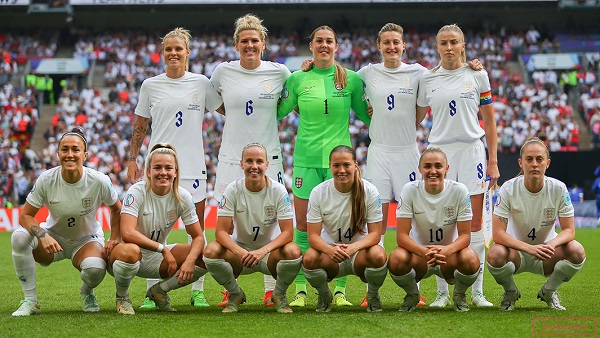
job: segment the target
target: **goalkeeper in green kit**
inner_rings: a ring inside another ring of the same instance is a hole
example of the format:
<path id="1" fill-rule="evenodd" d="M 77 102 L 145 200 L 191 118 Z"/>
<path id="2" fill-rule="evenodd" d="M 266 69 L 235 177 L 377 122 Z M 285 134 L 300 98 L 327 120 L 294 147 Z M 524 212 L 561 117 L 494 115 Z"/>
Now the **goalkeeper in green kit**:
<path id="1" fill-rule="evenodd" d="M 308 199 L 313 188 L 325 180 L 333 178 L 329 168 L 329 155 L 332 149 L 339 145 L 351 146 L 349 127 L 350 109 L 354 111 L 357 117 L 365 123 L 370 125 L 370 118 L 367 113 L 367 103 L 364 98 L 363 81 L 354 71 L 347 70 L 333 59 L 338 47 L 336 33 L 329 26 L 320 26 L 312 32 L 309 47 L 313 54 L 313 68 L 305 72 L 301 70 L 294 72 L 288 79 L 282 93 L 277 115 L 278 119 L 282 119 L 293 110 L 297 111 L 300 117 L 294 151 L 293 187 L 296 223 L 295 240 L 304 253 L 309 247 L 307 236 L 307 217 Z M 301 270 L 296 280 L 296 297 L 289 305 L 297 307 L 305 307 L 307 291 L 305 278 Z M 351 306 L 344 295 L 347 277 L 337 278 L 333 302 L 339 306 Z"/>

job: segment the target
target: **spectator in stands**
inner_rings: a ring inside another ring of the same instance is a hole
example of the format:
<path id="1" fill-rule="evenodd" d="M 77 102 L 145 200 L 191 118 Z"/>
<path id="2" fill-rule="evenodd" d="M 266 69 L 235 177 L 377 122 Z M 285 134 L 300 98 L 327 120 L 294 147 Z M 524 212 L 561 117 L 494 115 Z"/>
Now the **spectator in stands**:
<path id="1" fill-rule="evenodd" d="M 595 169 L 594 174 L 596 178 L 592 186 L 592 190 L 596 195 L 596 208 L 597 210 L 596 215 L 598 218 L 597 226 L 600 227 L 600 166 L 599 166 Z"/>

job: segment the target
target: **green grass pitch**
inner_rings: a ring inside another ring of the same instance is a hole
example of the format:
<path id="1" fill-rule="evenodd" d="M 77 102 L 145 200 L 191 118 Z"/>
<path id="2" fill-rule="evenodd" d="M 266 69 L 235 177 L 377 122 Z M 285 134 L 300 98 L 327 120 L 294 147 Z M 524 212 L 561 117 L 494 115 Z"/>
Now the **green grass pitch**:
<path id="1" fill-rule="evenodd" d="M 342 308 L 334 307 L 330 313 L 320 314 L 315 312 L 316 296 L 309 287 L 309 304 L 304 308 L 295 308 L 292 315 L 277 314 L 274 309 L 262 306 L 263 290 L 262 275 L 257 274 L 241 276 L 239 283 L 246 293 L 248 300 L 236 314 L 222 314 L 217 306 L 221 299 L 222 288 L 208 275 L 205 284 L 206 297 L 211 306 L 207 308 L 194 308 L 189 304 L 190 286 L 170 292 L 173 305 L 179 312 L 165 313 L 137 309 L 145 296 L 145 279 L 135 278 L 129 291 L 136 310 L 136 316 L 124 316 L 116 314 L 114 279 L 108 274 L 96 291 L 101 309 L 100 313 L 82 313 L 79 295 L 80 280 L 77 271 L 67 259 L 46 268 L 39 266 L 37 275 L 38 295 L 42 308 L 41 314 L 29 317 L 12 318 L 11 314 L 18 306 L 22 293 L 12 265 L 9 233 L 0 233 L 0 277 L 3 287 L 3 300 L 0 304 L 0 337 L 151 337 L 189 337 L 193 336 L 222 337 L 349 337 L 524 337 L 552 332 L 538 323 L 588 324 L 587 327 L 568 325 L 560 329 L 563 335 L 588 334 L 597 336 L 600 299 L 599 280 L 600 276 L 600 229 L 577 229 L 577 238 L 584 246 L 588 257 L 585 265 L 578 275 L 559 289 L 562 303 L 568 310 L 559 312 L 547 309 L 546 304 L 536 299 L 537 291 L 544 281 L 543 277 L 530 274 L 517 275 L 515 279 L 522 293 L 515 312 L 501 313 L 497 307 L 502 296 L 502 290 L 486 270 L 484 288 L 487 298 L 495 304 L 494 308 L 483 309 L 471 307 L 468 313 L 457 313 L 450 307 L 442 309 L 420 308 L 409 314 L 397 312 L 405 293 L 388 278 L 380 291 L 384 311 L 372 314 L 359 306 L 367 288 L 357 277 L 351 276 L 348 284 L 347 297 L 355 306 Z M 421 282 L 422 293 L 430 303 L 435 297 L 435 278 L 430 278 Z M 395 231 L 388 231 L 385 244 L 389 254 L 395 244 Z M 179 230 L 171 234 L 169 242 L 186 242 L 185 234 Z M 214 230 L 206 232 L 210 242 L 214 237 Z M 294 290 L 292 285 L 287 295 L 292 299 Z M 532 322 L 537 323 L 532 331 Z M 580 318 L 592 318 L 585 321 Z"/>

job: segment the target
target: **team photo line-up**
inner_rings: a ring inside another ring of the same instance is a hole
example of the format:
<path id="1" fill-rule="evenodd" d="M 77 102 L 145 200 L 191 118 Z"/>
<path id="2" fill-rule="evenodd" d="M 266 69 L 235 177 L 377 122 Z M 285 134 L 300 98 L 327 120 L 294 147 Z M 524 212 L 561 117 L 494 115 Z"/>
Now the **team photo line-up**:
<path id="1" fill-rule="evenodd" d="M 142 307 L 174 312 L 168 292 L 192 283 L 191 305 L 209 307 L 204 294 L 204 275 L 209 272 L 224 288 L 223 313 L 237 312 L 247 297 L 236 281 L 240 275 L 261 272 L 265 277 L 265 304 L 280 313 L 291 313 L 293 307 L 306 307 L 308 281 L 318 292 L 316 312 L 329 312 L 333 306 L 352 306 L 345 296 L 348 275 L 357 275 L 366 285 L 366 295 L 361 305 L 371 312 L 382 311 L 379 290 L 388 275 L 406 294 L 399 311 L 410 312 L 427 301 L 420 296 L 419 281 L 436 274 L 438 292 L 430 307 L 452 306 L 461 313 L 470 310 L 465 292 L 472 286 L 471 305 L 479 307 L 493 307 L 483 294 L 483 271 L 485 266 L 505 292 L 499 310 L 512 311 L 521 295 L 512 275 L 528 271 L 548 277 L 536 295 L 552 309 L 564 310 L 556 289 L 572 278 L 585 263 L 585 251 L 575 238 L 573 206 L 565 184 L 544 174 L 551 161 L 546 143 L 534 137 L 523 144 L 518 161 L 522 173 L 502 185 L 492 218 L 494 243 L 486 254 L 482 226 L 484 192 L 499 179 L 497 155 L 497 136 L 489 77 L 477 60 L 466 63 L 464 34 L 457 25 L 443 25 L 436 37 L 440 63 L 432 69 L 400 61 L 405 47 L 402 27 L 388 22 L 380 30 L 376 41 L 383 60 L 354 72 L 336 62 L 337 34 L 328 26 L 317 27 L 310 36 L 312 59 L 292 74 L 282 63 L 260 60 L 266 44 L 267 30 L 260 19 L 250 13 L 235 21 L 234 44 L 241 59 L 219 64 L 210 79 L 188 71 L 191 35 L 185 28 L 175 28 L 161 39 L 166 72 L 142 82 L 128 161 L 129 189 L 121 202 L 107 175 L 85 166 L 89 147 L 84 133 L 76 128 L 60 136 L 57 153 L 61 165 L 42 173 L 29 194 L 11 240 L 13 262 L 24 296 L 13 316 L 29 316 L 41 312 L 36 290 L 36 262 L 43 266 L 69 258 L 83 281 L 80 292 L 84 312 L 100 311 L 94 290 L 109 272 L 115 279 L 117 313 L 135 315 L 128 288 L 135 275 L 147 279 L 147 293 Z M 206 243 L 203 218 L 206 199 L 206 173 L 202 127 L 204 112 L 217 111 L 227 117 L 222 136 L 214 198 L 220 201 L 214 242 Z M 292 112 L 300 115 L 293 157 L 293 204 L 283 182 L 283 161 L 276 122 Z M 369 157 L 363 179 L 349 135 L 350 111 L 369 127 Z M 396 246 L 388 257 L 383 245 L 387 221 L 387 209 L 393 198 L 398 199 Z M 433 120 L 428 149 L 420 153 L 416 143 L 416 127 L 430 110 Z M 180 217 L 188 235 L 188 243 L 166 244 L 166 238 Z M 108 242 L 94 215 L 102 204 L 109 206 L 111 230 Z M 43 205 L 50 211 L 45 223 L 34 218 Z M 147 157 L 139 155 L 151 125 Z M 287 289 L 295 283 L 295 298 L 288 302 Z M 327 283 L 335 279 L 333 293 Z M 554 231 L 557 220 L 562 231 Z"/>

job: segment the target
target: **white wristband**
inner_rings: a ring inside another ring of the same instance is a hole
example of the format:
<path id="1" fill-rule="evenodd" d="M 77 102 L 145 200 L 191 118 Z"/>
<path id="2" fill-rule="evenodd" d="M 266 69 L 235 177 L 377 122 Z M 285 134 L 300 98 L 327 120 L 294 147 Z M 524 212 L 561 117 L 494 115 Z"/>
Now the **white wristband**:
<path id="1" fill-rule="evenodd" d="M 163 244 L 159 243 L 158 246 L 157 250 L 155 250 L 159 253 L 162 253 L 164 246 Z"/>

